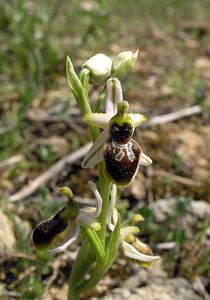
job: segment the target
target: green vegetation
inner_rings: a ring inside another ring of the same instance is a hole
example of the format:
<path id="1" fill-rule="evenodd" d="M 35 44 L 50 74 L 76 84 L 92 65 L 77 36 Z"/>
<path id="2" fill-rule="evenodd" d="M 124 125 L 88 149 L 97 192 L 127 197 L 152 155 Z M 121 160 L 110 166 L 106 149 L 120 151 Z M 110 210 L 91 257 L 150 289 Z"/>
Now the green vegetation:
<path id="1" fill-rule="evenodd" d="M 153 160 L 155 169 L 163 169 L 178 176 L 192 179 L 193 183 L 185 184 L 167 176 L 151 175 L 152 185 L 151 190 L 144 184 L 145 193 L 140 200 L 144 205 L 138 210 L 145 218 L 141 234 L 145 240 L 154 244 L 173 241 L 179 246 L 164 254 L 164 267 L 171 276 L 182 276 L 191 280 L 196 275 L 209 277 L 209 267 L 210 253 L 205 244 L 205 230 L 209 226 L 208 222 L 199 220 L 193 236 L 188 236 L 185 229 L 178 226 L 179 221 L 183 219 L 192 200 L 204 200 L 208 202 L 210 198 L 209 179 L 209 146 L 208 142 L 210 103 L 209 68 L 210 8 L 210 1 L 206 0 L 138 0 L 91 0 L 50 1 L 2 0 L 0 14 L 0 63 L 1 67 L 0 84 L 0 162 L 16 154 L 23 154 L 23 160 L 7 168 L 0 169 L 0 208 L 8 215 L 14 226 L 17 242 L 14 254 L 24 253 L 26 257 L 19 258 L 11 255 L 10 261 L 5 259 L 0 262 L 2 279 L 0 292 L 5 289 L 21 293 L 21 300 L 39 300 L 45 289 L 47 281 L 53 274 L 52 258 L 42 253 L 35 253 L 30 241 L 30 232 L 37 223 L 55 213 L 64 200 L 58 193 L 56 187 L 63 185 L 71 186 L 73 191 L 86 198 L 91 197 L 85 184 L 90 176 L 96 176 L 93 170 L 89 175 L 85 170 L 81 171 L 77 164 L 67 166 L 61 174 L 24 201 L 8 205 L 7 199 L 8 195 L 20 190 L 25 184 L 47 169 L 61 157 L 75 150 L 89 140 L 86 131 L 82 126 L 65 78 L 65 56 L 70 53 L 78 70 L 87 57 L 99 52 L 112 56 L 122 50 L 133 50 L 140 49 L 140 57 L 134 72 L 124 86 L 125 97 L 136 110 L 141 110 L 149 117 L 173 111 L 196 104 L 201 105 L 206 113 L 203 118 L 184 119 L 177 123 L 137 133 L 137 137 Z M 154 201 L 165 197 L 178 199 L 176 209 L 161 223 L 155 222 L 152 210 L 148 206 L 148 195 L 152 190 Z M 45 113 L 50 117 L 55 116 L 60 118 L 61 122 L 44 122 L 32 121 L 28 116 L 29 110 Z M 52 284 L 61 287 L 67 280 L 70 271 L 69 262 L 61 267 Z M 128 189 L 125 194 L 126 201 L 118 204 L 123 220 L 126 215 L 129 204 L 135 206 L 137 200 Z M 191 131 L 201 137 L 202 141 L 186 144 L 177 137 L 184 131 Z M 34 266 L 32 273 L 17 284 L 20 277 L 30 266 Z M 28 231 L 16 220 L 16 215 L 30 227 Z M 186 146 L 179 153 L 175 152 L 182 142 Z M 182 155 L 186 149 L 190 154 L 189 161 Z M 62 120 L 69 117 L 74 126 Z M 143 173 L 143 178 L 146 183 L 149 175 Z M 51 137 L 60 137 L 60 141 L 50 140 Z M 199 153 L 201 157 L 197 157 L 194 153 Z M 193 255 L 199 258 L 193 261 Z M 197 245 L 201 246 L 196 253 Z M 189 255 L 191 247 L 194 251 Z"/>

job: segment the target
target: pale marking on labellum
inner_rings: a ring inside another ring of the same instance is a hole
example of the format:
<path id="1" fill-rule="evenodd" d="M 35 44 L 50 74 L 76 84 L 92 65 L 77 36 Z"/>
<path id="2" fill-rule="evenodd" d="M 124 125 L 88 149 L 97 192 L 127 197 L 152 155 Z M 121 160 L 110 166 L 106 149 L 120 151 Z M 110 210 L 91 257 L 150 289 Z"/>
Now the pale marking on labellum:
<path id="1" fill-rule="evenodd" d="M 135 158 L 135 154 L 133 152 L 132 147 L 132 143 L 130 141 L 126 144 L 120 144 L 116 143 L 113 139 L 112 141 L 112 145 L 114 149 L 113 152 L 115 155 L 116 151 L 115 149 L 118 149 L 119 151 L 117 155 L 115 156 L 115 160 L 117 161 L 121 161 L 123 157 L 124 157 L 126 153 L 128 158 L 131 162 L 133 162 Z"/>

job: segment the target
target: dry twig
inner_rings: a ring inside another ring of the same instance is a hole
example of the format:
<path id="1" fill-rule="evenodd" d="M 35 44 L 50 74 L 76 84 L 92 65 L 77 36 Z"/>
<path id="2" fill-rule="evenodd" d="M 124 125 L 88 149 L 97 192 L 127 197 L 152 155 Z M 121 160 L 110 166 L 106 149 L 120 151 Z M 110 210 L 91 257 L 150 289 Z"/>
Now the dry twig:
<path id="1" fill-rule="evenodd" d="M 188 117 L 197 114 L 201 114 L 203 111 L 201 106 L 197 105 L 187 108 L 174 112 L 162 115 L 156 116 L 152 118 L 143 124 L 142 127 L 145 128 L 151 127 L 156 125 L 163 124 L 176 121 L 185 117 Z"/>
<path id="2" fill-rule="evenodd" d="M 15 164 L 20 162 L 23 161 L 24 157 L 21 155 L 16 155 L 14 156 L 13 156 L 5 160 L 0 162 L 0 169 L 3 169 Z"/>
<path id="3" fill-rule="evenodd" d="M 202 183 L 198 181 L 196 181 L 190 178 L 188 178 L 173 174 L 164 170 L 155 170 L 153 169 L 150 175 L 153 176 L 159 176 L 166 177 L 172 180 L 185 185 L 199 187 L 203 184 Z"/>
<path id="4" fill-rule="evenodd" d="M 68 117 L 56 115 L 51 115 L 48 113 L 43 111 L 29 110 L 26 115 L 26 119 L 32 122 L 43 123 L 64 123 L 66 124 L 72 129 L 79 134 L 83 134 L 84 133 L 84 129 L 77 125 L 75 121 Z"/>
<path id="5" fill-rule="evenodd" d="M 33 193 L 41 186 L 47 182 L 62 171 L 66 164 L 71 164 L 85 155 L 91 145 L 91 143 L 89 143 L 74 152 L 64 157 L 57 162 L 45 172 L 40 175 L 36 178 L 30 182 L 24 187 L 21 190 L 14 194 L 9 197 L 9 201 L 14 202 L 21 200 L 29 196 Z"/>

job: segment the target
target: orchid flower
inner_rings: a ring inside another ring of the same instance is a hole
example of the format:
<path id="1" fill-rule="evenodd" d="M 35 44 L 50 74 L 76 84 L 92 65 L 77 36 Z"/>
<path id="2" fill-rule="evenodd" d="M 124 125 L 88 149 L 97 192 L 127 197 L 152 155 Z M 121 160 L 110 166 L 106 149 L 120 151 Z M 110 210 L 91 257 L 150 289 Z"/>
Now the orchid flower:
<path id="1" fill-rule="evenodd" d="M 142 242 L 136 237 L 135 238 L 135 234 L 139 233 L 140 229 L 136 226 L 125 226 L 127 227 L 122 227 L 120 231 L 120 244 L 123 251 L 124 255 L 130 258 L 134 259 L 138 261 L 144 265 L 144 263 L 149 264 L 159 259 L 159 256 L 153 256 L 153 254 L 151 248 L 146 244 Z M 117 223 L 118 219 L 118 215 L 117 210 L 115 207 L 116 203 L 117 188 L 115 184 L 112 185 L 112 186 L 109 206 L 107 220 L 107 224 L 111 232 L 112 231 L 113 232 Z M 143 220 L 143 218 L 140 219 Z"/>
<path id="2" fill-rule="evenodd" d="M 48 250 L 48 253 L 56 253 L 61 252 L 68 248 L 79 236 L 80 232 L 80 226 L 88 227 L 98 232 L 101 228 L 100 223 L 97 222 L 97 217 L 100 215 L 102 207 L 102 199 L 99 193 L 95 184 L 91 181 L 89 181 L 89 185 L 95 197 L 97 202 L 96 207 L 89 207 L 79 208 L 79 206 L 73 199 L 73 195 L 70 189 L 65 187 L 60 189 L 61 192 L 68 197 L 69 201 L 66 207 L 62 209 L 52 217 L 38 224 L 34 231 L 32 235 L 33 242 L 36 248 L 40 250 L 47 248 L 56 237 L 61 234 L 66 233 L 62 243 L 58 246 L 54 248 Z"/>
<path id="3" fill-rule="evenodd" d="M 103 159 L 105 160 L 106 172 L 107 177 L 113 182 L 120 185 L 125 185 L 129 183 L 135 175 L 139 165 L 147 166 L 151 164 L 152 160 L 142 152 L 138 144 L 132 137 L 135 127 L 139 126 L 146 120 L 145 116 L 139 113 L 127 113 L 128 108 L 129 106 L 127 101 L 123 101 L 122 89 L 119 80 L 115 78 L 110 78 L 107 82 L 107 94 L 105 108 L 106 113 L 89 113 L 84 116 L 85 120 L 88 124 L 100 127 L 104 129 L 102 133 L 98 137 L 86 155 L 82 163 L 82 167 L 85 168 L 92 167 Z M 128 178 L 123 177 L 122 174 L 128 174 Z M 113 174 L 114 169 L 118 174 Z"/>

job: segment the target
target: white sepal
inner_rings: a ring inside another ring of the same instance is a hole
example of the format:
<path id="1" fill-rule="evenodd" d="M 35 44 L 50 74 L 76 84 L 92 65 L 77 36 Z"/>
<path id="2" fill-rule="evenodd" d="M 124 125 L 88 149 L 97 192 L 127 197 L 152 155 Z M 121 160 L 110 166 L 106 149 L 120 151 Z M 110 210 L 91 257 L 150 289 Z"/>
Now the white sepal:
<path id="1" fill-rule="evenodd" d="M 85 122 L 90 125 L 92 125 L 103 128 L 104 129 L 109 127 L 109 122 L 112 116 L 108 114 L 100 113 L 87 113 L 84 117 Z"/>
<path id="2" fill-rule="evenodd" d="M 157 260 L 161 257 L 158 256 L 151 256 L 144 254 L 140 252 L 136 249 L 130 244 L 124 241 L 121 242 L 121 243 L 124 254 L 128 257 L 142 262 L 145 262 L 149 263 Z"/>
<path id="3" fill-rule="evenodd" d="M 116 78 L 110 78 L 107 82 L 107 92 L 105 109 L 106 113 L 111 115 L 112 116 L 116 114 L 117 112 L 117 107 L 119 102 L 123 100 L 123 96 L 122 89 L 120 81 Z"/>
<path id="4" fill-rule="evenodd" d="M 147 120 L 145 116 L 143 114 L 139 113 L 128 113 L 127 115 L 129 116 L 133 123 L 135 127 L 137 127 L 141 125 L 141 124 Z"/>
<path id="5" fill-rule="evenodd" d="M 79 213 L 75 220 L 76 223 L 83 226 L 88 227 L 89 227 L 94 230 L 96 231 L 100 231 L 101 227 L 100 223 L 95 220 L 95 218 L 94 218 L 89 214 L 88 214 L 80 209 Z"/>
<path id="6" fill-rule="evenodd" d="M 96 199 L 96 208 L 94 212 L 93 214 L 92 212 L 92 217 L 95 218 L 96 218 L 101 214 L 102 206 L 102 198 L 97 188 L 95 183 L 91 181 L 88 182 L 91 189 Z"/>
<path id="7" fill-rule="evenodd" d="M 110 135 L 109 134 L 109 129 L 105 129 L 98 137 L 94 143 L 89 150 L 82 162 L 82 166 L 83 168 L 87 168 L 91 167 L 95 165 L 101 160 L 103 159 L 103 146 L 108 140 Z"/>
<path id="8" fill-rule="evenodd" d="M 117 186 L 114 184 L 113 183 L 111 190 L 110 202 L 109 205 L 107 217 L 107 224 L 110 230 L 110 231 L 114 231 L 116 225 L 118 220 L 118 213 L 115 207 L 116 203 L 117 190 Z"/>
<path id="9" fill-rule="evenodd" d="M 140 159 L 139 164 L 142 166 L 148 166 L 152 164 L 152 160 L 145 154 L 142 152 L 140 156 Z"/>

